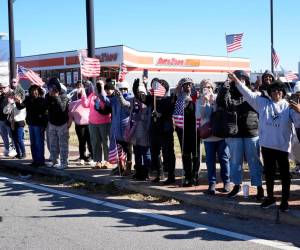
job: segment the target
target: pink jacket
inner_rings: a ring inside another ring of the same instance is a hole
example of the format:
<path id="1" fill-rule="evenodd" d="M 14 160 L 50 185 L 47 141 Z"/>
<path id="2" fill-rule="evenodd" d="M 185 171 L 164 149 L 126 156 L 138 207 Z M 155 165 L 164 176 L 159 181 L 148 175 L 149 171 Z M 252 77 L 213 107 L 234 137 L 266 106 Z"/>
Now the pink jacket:
<path id="1" fill-rule="evenodd" d="M 80 99 L 69 103 L 69 122 L 70 124 L 73 120 L 75 124 L 80 125 L 88 125 L 89 123 L 89 117 L 90 109 L 88 108 L 83 107 L 83 106 Z"/>
<path id="2" fill-rule="evenodd" d="M 92 124 L 96 125 L 99 124 L 103 124 L 110 123 L 111 121 L 111 115 L 103 115 L 96 111 L 94 107 L 95 105 L 94 99 L 99 98 L 94 94 L 96 93 L 91 93 L 87 98 L 86 95 L 82 95 L 81 100 L 81 105 L 82 103 L 83 107 L 88 108 L 90 109 L 89 116 L 89 123 Z M 99 101 L 103 102 L 102 100 Z"/>

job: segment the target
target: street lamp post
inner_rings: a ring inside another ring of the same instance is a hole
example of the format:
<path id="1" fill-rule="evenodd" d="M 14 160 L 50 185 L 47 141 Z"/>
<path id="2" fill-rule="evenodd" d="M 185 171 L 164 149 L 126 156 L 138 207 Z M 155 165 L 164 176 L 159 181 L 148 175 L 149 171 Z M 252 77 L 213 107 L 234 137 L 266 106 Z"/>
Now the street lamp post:
<path id="1" fill-rule="evenodd" d="M 15 57 L 15 52 L 14 33 L 14 26 L 13 7 L 13 0 L 8 0 L 8 8 L 9 34 L 9 42 L 10 60 L 10 82 L 11 80 L 11 79 L 16 77 Z"/>
<path id="2" fill-rule="evenodd" d="M 94 1 L 92 0 L 86 0 L 86 13 L 87 37 L 88 53 L 88 57 L 95 57 L 95 43 L 94 24 Z M 93 83 L 95 84 L 95 78 L 92 79 Z"/>
<path id="3" fill-rule="evenodd" d="M 273 48 L 273 0 L 270 0 L 270 16 L 271 32 L 271 70 L 273 74 L 274 72 L 274 65 L 272 56 Z"/>

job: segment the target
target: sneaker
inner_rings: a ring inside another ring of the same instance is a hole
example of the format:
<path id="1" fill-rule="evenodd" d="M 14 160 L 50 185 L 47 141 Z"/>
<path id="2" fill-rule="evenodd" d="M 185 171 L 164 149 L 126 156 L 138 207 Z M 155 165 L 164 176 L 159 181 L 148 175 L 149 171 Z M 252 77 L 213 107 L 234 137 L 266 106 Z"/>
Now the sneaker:
<path id="1" fill-rule="evenodd" d="M 271 198 L 267 197 L 261 204 L 260 207 L 264 209 L 270 208 L 271 207 L 276 206 L 276 202 L 275 198 Z"/>
<path id="2" fill-rule="evenodd" d="M 1 152 L 1 156 L 6 156 L 7 157 L 9 153 L 9 150 L 5 149 L 4 150 L 2 154 Z"/>
<path id="3" fill-rule="evenodd" d="M 92 168 L 96 166 L 96 162 L 92 160 L 89 162 L 89 163 Z"/>
<path id="4" fill-rule="evenodd" d="M 289 205 L 287 201 L 282 201 L 279 207 L 279 208 L 281 212 L 285 212 L 289 211 Z"/>
<path id="5" fill-rule="evenodd" d="M 256 199 L 257 201 L 261 201 L 263 199 L 264 195 L 264 190 L 262 186 L 257 186 L 257 190 Z"/>
<path id="6" fill-rule="evenodd" d="M 8 152 L 8 156 L 10 157 L 14 157 L 18 154 L 17 153 L 14 149 L 12 149 Z"/>
<path id="7" fill-rule="evenodd" d="M 45 165 L 45 166 L 50 168 L 54 167 L 55 163 L 54 164 L 51 160 L 50 162 L 46 162 Z"/>
<path id="8" fill-rule="evenodd" d="M 207 191 L 207 194 L 211 195 L 215 195 L 216 189 L 215 188 L 215 184 L 213 183 L 214 184 L 210 184 Z"/>
<path id="9" fill-rule="evenodd" d="M 80 165 L 85 165 L 85 160 L 84 159 L 80 159 L 79 164 Z"/>
<path id="10" fill-rule="evenodd" d="M 192 187 L 193 185 L 193 181 L 190 179 L 185 178 L 182 184 L 182 187 Z"/>
<path id="11" fill-rule="evenodd" d="M 175 178 L 173 177 L 174 178 L 169 178 L 168 176 L 167 181 L 166 179 L 163 183 L 163 185 L 170 185 L 175 183 Z"/>
<path id="12" fill-rule="evenodd" d="M 234 185 L 234 186 L 231 192 L 229 193 L 228 193 L 227 197 L 233 197 L 237 196 L 237 195 L 241 190 L 241 186 L 239 185 Z"/>
<path id="13" fill-rule="evenodd" d="M 220 192 L 225 193 L 229 193 L 230 191 L 230 183 L 224 183 L 224 185 Z"/>
<path id="14" fill-rule="evenodd" d="M 55 164 L 54 167 L 55 168 L 59 170 L 62 170 L 67 168 L 67 165 L 65 164 Z"/>
<path id="15" fill-rule="evenodd" d="M 153 183 L 159 183 L 160 181 L 160 177 L 158 176 L 151 181 Z"/>

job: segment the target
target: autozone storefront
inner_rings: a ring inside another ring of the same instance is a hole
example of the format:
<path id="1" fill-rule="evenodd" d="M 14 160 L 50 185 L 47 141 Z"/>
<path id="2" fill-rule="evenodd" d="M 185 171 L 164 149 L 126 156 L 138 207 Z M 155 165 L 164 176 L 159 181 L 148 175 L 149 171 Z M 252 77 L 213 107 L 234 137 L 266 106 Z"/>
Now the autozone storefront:
<path id="1" fill-rule="evenodd" d="M 128 72 L 126 78 L 130 83 L 136 78 L 142 78 L 143 72 L 147 71 L 149 79 L 156 77 L 162 78 L 168 81 L 173 88 L 181 77 L 191 77 L 195 82 L 199 82 L 205 78 L 209 78 L 215 81 L 223 81 L 226 76 L 226 72 L 241 69 L 250 72 L 250 63 L 249 59 L 241 58 L 233 58 L 210 56 L 189 55 L 183 54 L 176 54 L 138 51 L 122 45 L 117 46 L 95 48 L 95 56 L 100 59 L 101 65 L 101 77 L 117 79 L 119 71 L 120 64 L 125 63 Z M 61 52 L 22 57 L 16 59 L 18 65 L 33 69 L 36 72 L 45 80 L 50 77 L 59 77 L 62 82 L 70 86 L 80 78 L 80 67 L 78 57 L 78 51 Z"/>

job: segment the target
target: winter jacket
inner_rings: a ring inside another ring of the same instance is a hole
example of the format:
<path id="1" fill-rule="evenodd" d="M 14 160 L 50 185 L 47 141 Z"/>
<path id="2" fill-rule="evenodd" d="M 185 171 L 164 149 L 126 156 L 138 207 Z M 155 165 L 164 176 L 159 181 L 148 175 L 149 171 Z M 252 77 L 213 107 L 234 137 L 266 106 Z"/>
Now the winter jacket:
<path id="1" fill-rule="evenodd" d="M 46 107 L 48 111 L 48 119 L 51 124 L 56 126 L 60 126 L 63 125 L 68 122 L 69 119 L 68 114 L 68 107 L 69 101 L 66 95 L 64 94 L 57 96 L 53 97 L 48 94 L 46 94 L 45 101 L 46 103 Z"/>
<path id="2" fill-rule="evenodd" d="M 6 94 L 2 94 L 0 97 L 0 121 L 7 121 L 7 114 L 3 113 L 4 106 L 5 107 L 6 107 L 8 103 L 8 99 Z"/>
<path id="3" fill-rule="evenodd" d="M 8 103 L 7 106 L 4 107 L 3 112 L 4 113 L 8 115 L 8 118 L 7 118 L 10 124 L 12 130 L 15 130 L 15 128 L 22 127 L 26 126 L 25 125 L 26 111 L 26 109 L 18 110 L 15 103 Z"/>
<path id="4" fill-rule="evenodd" d="M 130 125 L 130 131 L 127 126 L 127 134 L 131 134 L 130 141 L 131 143 L 136 146 L 140 146 L 149 147 L 150 145 L 149 131 L 151 119 L 151 108 L 147 106 L 140 102 L 137 98 L 133 98 L 129 103 L 130 107 L 130 117 L 129 121 Z"/>
<path id="5" fill-rule="evenodd" d="M 174 95 L 170 95 L 172 96 L 156 97 L 156 110 L 158 114 L 159 115 L 155 118 L 152 114 L 150 126 L 150 133 L 161 134 L 168 133 L 172 133 L 174 132 L 172 115 L 173 115 L 175 104 L 176 99 Z M 145 105 L 150 107 L 153 112 L 154 110 L 154 97 L 151 95 L 138 94 L 137 97 L 140 101 L 144 103 Z"/>
<path id="6" fill-rule="evenodd" d="M 29 125 L 46 127 L 47 125 L 48 119 L 47 114 L 47 110 L 45 98 L 41 97 L 34 98 L 30 96 L 26 96 L 24 101 L 20 103 L 16 103 L 16 107 L 20 110 L 26 108 L 27 115 L 26 116 L 26 123 Z"/>
<path id="7" fill-rule="evenodd" d="M 111 114 L 105 115 L 100 114 L 96 109 L 95 111 L 95 101 L 98 97 L 99 98 L 95 93 L 92 93 L 87 97 L 84 93 L 81 97 L 81 102 L 84 108 L 89 108 L 90 112 L 89 113 L 89 123 L 94 125 L 110 123 L 111 121 Z M 103 104 L 104 106 L 104 102 L 102 102 Z"/>
<path id="8" fill-rule="evenodd" d="M 238 130 L 237 134 L 231 137 L 244 138 L 249 138 L 258 136 L 258 115 L 256 111 L 245 101 L 242 95 L 233 83 L 231 83 L 229 88 L 222 86 L 219 91 L 216 101 L 218 109 L 220 107 L 225 109 L 229 111 L 237 112 L 237 124 Z"/>
<path id="9" fill-rule="evenodd" d="M 133 94 L 129 93 L 124 96 L 118 96 L 115 95 L 111 96 L 107 96 L 102 94 L 100 97 L 104 101 L 106 105 L 110 106 L 112 109 L 112 115 L 111 130 L 110 134 L 115 136 L 116 140 L 124 141 L 124 134 L 125 128 L 126 128 L 129 121 L 130 112 L 130 108 L 121 104 L 121 99 L 122 97 L 127 101 L 131 101 L 133 98 Z"/>

